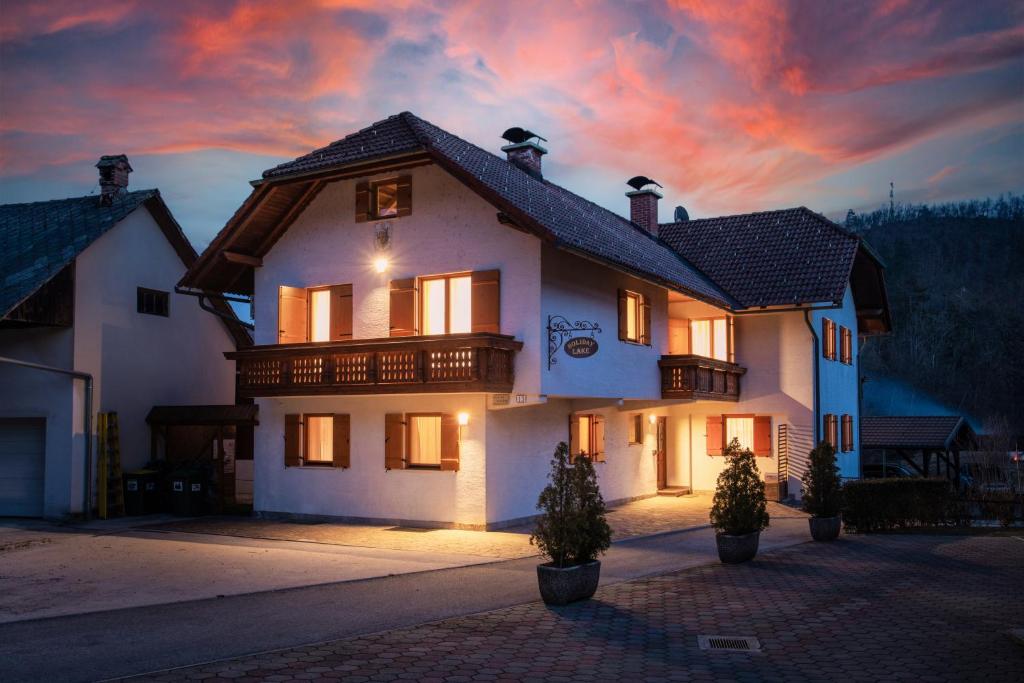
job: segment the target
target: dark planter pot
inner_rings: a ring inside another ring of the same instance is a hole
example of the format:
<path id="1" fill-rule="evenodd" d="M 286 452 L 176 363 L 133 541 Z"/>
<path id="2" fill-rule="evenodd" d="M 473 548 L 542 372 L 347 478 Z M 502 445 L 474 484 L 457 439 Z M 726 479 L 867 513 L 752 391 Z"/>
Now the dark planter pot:
<path id="1" fill-rule="evenodd" d="M 812 517 L 808 519 L 811 535 L 815 541 L 832 541 L 839 537 L 841 523 L 841 519 L 838 515 L 834 517 Z"/>
<path id="2" fill-rule="evenodd" d="M 732 535 L 721 533 L 716 533 L 716 539 L 719 558 L 722 563 L 731 564 L 746 562 L 754 558 L 758 549 L 760 531 L 742 535 Z"/>
<path id="3" fill-rule="evenodd" d="M 598 585 L 600 574 L 600 561 L 594 561 L 589 563 L 560 568 L 551 564 L 538 565 L 537 570 L 539 587 L 542 598 L 545 603 L 551 605 L 562 605 L 581 600 L 587 599 L 594 595 Z"/>

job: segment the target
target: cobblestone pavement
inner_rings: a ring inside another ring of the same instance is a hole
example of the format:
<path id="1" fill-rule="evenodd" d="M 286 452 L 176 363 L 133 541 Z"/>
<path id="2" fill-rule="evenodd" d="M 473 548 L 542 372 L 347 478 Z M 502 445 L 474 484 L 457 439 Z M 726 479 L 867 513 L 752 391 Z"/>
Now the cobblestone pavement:
<path id="1" fill-rule="evenodd" d="M 532 556 L 538 552 L 527 540 L 533 526 L 529 524 L 498 531 L 485 532 L 442 529 L 417 529 L 349 524 L 313 524 L 231 517 L 212 517 L 203 519 L 176 521 L 150 526 L 160 530 L 356 546 L 387 549 L 475 555 L 508 559 Z M 710 493 L 680 497 L 654 497 L 628 503 L 612 509 L 607 516 L 616 540 L 655 533 L 707 525 L 712 497 Z M 773 517 L 803 515 L 803 513 L 771 502 L 768 509 Z"/>
<path id="2" fill-rule="evenodd" d="M 715 564 L 601 588 L 593 600 L 552 609 L 538 602 L 364 637 L 295 648 L 149 676 L 152 681 L 232 679 L 236 681 L 286 681 L 320 679 L 355 681 L 651 681 L 773 680 L 784 681 L 1017 681 L 1024 666 L 1024 649 L 1002 632 L 1024 622 L 1024 595 L 1021 591 L 1024 542 L 1014 537 L 846 536 L 832 544 L 809 543 L 761 555 L 751 563 L 735 566 Z M 763 651 L 754 653 L 700 651 L 697 634 L 758 637 Z"/>

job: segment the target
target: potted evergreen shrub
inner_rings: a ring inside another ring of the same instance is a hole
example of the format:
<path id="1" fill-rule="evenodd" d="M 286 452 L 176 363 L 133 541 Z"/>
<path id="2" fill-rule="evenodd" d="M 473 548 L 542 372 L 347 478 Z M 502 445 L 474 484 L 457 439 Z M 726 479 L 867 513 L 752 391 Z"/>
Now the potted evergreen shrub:
<path id="1" fill-rule="evenodd" d="M 802 479 L 802 506 L 804 511 L 810 514 L 809 523 L 811 535 L 817 541 L 832 541 L 838 537 L 840 530 L 840 511 L 842 504 L 842 489 L 834 449 L 829 443 L 822 441 L 810 452 L 808 468 Z"/>
<path id="2" fill-rule="evenodd" d="M 733 438 L 724 451 L 727 462 L 726 467 L 718 477 L 710 519 L 717 532 L 716 539 L 719 557 L 723 563 L 738 563 L 748 561 L 755 556 L 758 548 L 760 532 L 769 526 L 769 515 L 766 508 L 766 498 L 754 455 L 750 450 L 741 448 L 738 439 Z"/>
<path id="3" fill-rule="evenodd" d="M 594 466 L 588 458 L 578 456 L 570 461 L 567 444 L 562 442 L 557 445 L 551 464 L 550 482 L 539 496 L 537 507 L 541 512 L 530 540 L 550 561 L 537 566 L 540 593 L 546 604 L 561 605 L 591 597 L 597 589 L 600 575 L 600 561 L 596 558 L 610 547 L 611 530 L 605 518 L 606 508 L 598 487 Z"/>

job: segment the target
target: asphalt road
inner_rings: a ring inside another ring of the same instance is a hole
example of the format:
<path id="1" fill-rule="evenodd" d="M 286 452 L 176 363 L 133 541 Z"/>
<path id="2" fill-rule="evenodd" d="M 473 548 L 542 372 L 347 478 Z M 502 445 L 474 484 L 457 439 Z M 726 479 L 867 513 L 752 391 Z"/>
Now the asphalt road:
<path id="1" fill-rule="evenodd" d="M 254 653 L 387 630 L 538 600 L 535 572 L 535 557 L 466 567 L 151 606 L 0 624 L 0 659 L 4 681 L 86 681 L 116 678 Z M 602 585 L 717 561 L 712 529 L 703 528 L 617 542 L 603 559 Z M 772 528 L 762 534 L 762 551 L 809 541 L 807 523 L 803 518 L 774 519 Z"/>

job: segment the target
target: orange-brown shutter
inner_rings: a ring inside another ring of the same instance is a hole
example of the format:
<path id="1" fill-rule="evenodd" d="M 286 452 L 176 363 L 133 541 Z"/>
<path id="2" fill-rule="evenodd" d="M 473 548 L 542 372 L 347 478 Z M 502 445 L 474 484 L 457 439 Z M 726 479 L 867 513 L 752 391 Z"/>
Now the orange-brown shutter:
<path id="1" fill-rule="evenodd" d="M 618 289 L 618 336 L 620 340 L 628 340 L 628 296 L 626 290 Z"/>
<path id="2" fill-rule="evenodd" d="M 605 417 L 596 413 L 591 420 L 592 430 L 591 439 L 592 459 L 597 462 L 605 462 Z"/>
<path id="3" fill-rule="evenodd" d="M 754 416 L 754 452 L 756 456 L 771 456 L 772 452 L 772 418 L 769 416 Z"/>
<path id="4" fill-rule="evenodd" d="M 400 414 L 385 414 L 385 469 L 404 469 L 405 465 L 404 450 L 405 443 L 404 434 L 404 416 Z"/>
<path id="5" fill-rule="evenodd" d="M 330 318 L 330 337 L 331 341 L 346 340 L 351 340 L 353 332 L 353 289 L 351 284 L 337 285 L 330 288 L 331 305 Z"/>
<path id="6" fill-rule="evenodd" d="M 411 176 L 400 176 L 397 181 L 397 217 L 407 216 L 411 214 L 412 206 Z"/>
<path id="7" fill-rule="evenodd" d="M 414 336 L 418 334 L 416 322 L 416 278 L 399 279 L 390 282 L 390 336 L 395 337 Z"/>
<path id="8" fill-rule="evenodd" d="M 486 271 L 474 271 L 471 275 L 471 297 L 472 317 L 471 328 L 472 332 L 500 333 L 500 270 L 488 270 Z"/>
<path id="9" fill-rule="evenodd" d="M 308 341 L 307 326 L 308 322 L 307 289 L 285 286 L 280 286 L 279 291 L 279 332 L 278 343 L 284 344 L 293 343 L 304 343 Z"/>
<path id="10" fill-rule="evenodd" d="M 650 300 L 648 296 L 645 295 L 641 297 L 642 319 L 642 332 L 640 340 L 642 344 L 650 346 L 652 343 L 652 336 L 651 332 L 652 320 Z"/>
<path id="11" fill-rule="evenodd" d="M 301 465 L 302 447 L 302 417 L 298 414 L 285 414 L 285 430 L 284 434 L 285 448 L 285 456 L 284 458 L 286 467 L 296 467 Z"/>
<path id="12" fill-rule="evenodd" d="M 443 414 L 441 418 L 441 451 L 440 466 L 442 471 L 459 471 L 459 466 L 460 455 L 459 448 L 459 428 L 456 416 L 452 414 Z"/>
<path id="13" fill-rule="evenodd" d="M 706 417 L 706 447 L 708 455 L 723 455 L 723 418 L 720 414 Z"/>
<path id="14" fill-rule="evenodd" d="M 369 220 L 370 216 L 370 192 L 369 183 L 364 181 L 357 183 L 355 197 L 355 222 L 365 222 Z"/>
<path id="15" fill-rule="evenodd" d="M 569 417 L 570 436 L 569 443 L 569 449 L 570 461 L 574 460 L 579 455 L 580 449 L 579 426 L 580 420 L 578 415 L 574 414 L 570 414 Z"/>
<path id="16" fill-rule="evenodd" d="M 333 465 L 337 468 L 346 468 L 350 467 L 350 414 L 335 414 L 333 417 Z"/>

